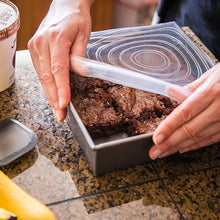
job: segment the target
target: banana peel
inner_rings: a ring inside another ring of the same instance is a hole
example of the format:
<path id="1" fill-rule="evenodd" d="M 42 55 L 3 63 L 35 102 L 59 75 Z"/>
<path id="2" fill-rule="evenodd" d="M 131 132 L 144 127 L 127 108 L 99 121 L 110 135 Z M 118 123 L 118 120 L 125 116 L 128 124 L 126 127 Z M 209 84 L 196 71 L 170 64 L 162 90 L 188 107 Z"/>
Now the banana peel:
<path id="1" fill-rule="evenodd" d="M 9 178 L 1 171 L 0 172 L 0 208 L 7 210 L 9 212 L 14 213 L 15 218 L 17 215 L 17 220 L 56 220 L 55 216 L 49 208 L 44 205 L 36 199 L 28 194 L 23 190 Z"/>

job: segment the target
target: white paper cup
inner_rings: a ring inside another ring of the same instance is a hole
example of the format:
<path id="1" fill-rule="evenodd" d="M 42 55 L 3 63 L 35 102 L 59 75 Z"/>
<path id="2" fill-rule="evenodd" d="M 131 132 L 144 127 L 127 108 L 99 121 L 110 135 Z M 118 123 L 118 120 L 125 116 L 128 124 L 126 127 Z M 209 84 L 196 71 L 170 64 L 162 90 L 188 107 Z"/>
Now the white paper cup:
<path id="1" fill-rule="evenodd" d="M 17 32 L 19 28 L 20 25 L 19 12 L 17 8 L 14 4 L 7 0 L 0 0 L 0 92 L 6 89 L 12 85 L 14 81 L 15 67 L 15 56 L 16 50 Z"/>

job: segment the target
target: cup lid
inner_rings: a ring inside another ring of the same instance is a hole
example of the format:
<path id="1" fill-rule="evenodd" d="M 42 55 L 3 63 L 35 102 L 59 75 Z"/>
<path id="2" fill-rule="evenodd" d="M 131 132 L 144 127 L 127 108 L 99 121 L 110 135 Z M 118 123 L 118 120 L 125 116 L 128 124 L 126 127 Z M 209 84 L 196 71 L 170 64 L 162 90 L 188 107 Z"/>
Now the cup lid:
<path id="1" fill-rule="evenodd" d="M 19 13 L 18 8 L 11 2 L 7 0 L 0 0 L 0 41 L 8 38 L 15 33 L 16 33 L 19 28 L 20 24 Z"/>

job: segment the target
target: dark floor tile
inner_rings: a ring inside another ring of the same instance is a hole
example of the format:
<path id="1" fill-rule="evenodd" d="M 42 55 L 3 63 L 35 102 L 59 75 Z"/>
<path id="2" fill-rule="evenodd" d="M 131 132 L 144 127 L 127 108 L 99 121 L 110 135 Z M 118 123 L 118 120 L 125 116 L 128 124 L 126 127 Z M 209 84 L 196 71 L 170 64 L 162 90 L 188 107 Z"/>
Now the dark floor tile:
<path id="1" fill-rule="evenodd" d="M 220 143 L 207 147 L 194 151 L 188 152 L 184 154 L 178 154 L 172 155 L 166 158 L 161 159 L 157 159 L 157 160 L 152 162 L 153 165 L 161 178 L 177 176 L 182 174 L 189 173 L 194 171 L 208 168 L 218 166 L 220 166 L 220 150 L 219 152 Z"/>
<path id="2" fill-rule="evenodd" d="M 90 169 L 83 169 L 79 172 L 76 174 L 71 175 L 76 186 L 79 194 L 80 196 L 93 194 L 95 193 L 104 192 L 109 190 L 116 189 L 141 183 L 150 181 L 158 179 L 158 177 L 151 164 L 149 162 L 148 164 L 142 165 L 138 165 L 108 173 L 98 176 L 94 176 L 91 171 Z"/>
<path id="3" fill-rule="evenodd" d="M 163 180 L 165 184 L 170 192 L 174 200 L 182 214 L 188 219 L 220 219 L 220 168 L 207 169 L 203 171 L 195 172 L 194 173 L 180 176 L 174 179 L 167 179 Z"/>

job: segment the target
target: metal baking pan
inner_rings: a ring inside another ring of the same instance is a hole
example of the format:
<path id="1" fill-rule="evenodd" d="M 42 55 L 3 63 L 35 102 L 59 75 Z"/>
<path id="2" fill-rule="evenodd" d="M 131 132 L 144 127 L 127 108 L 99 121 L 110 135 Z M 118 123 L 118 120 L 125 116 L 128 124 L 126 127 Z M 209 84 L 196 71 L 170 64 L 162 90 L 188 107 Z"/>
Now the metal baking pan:
<path id="1" fill-rule="evenodd" d="M 90 135 L 79 116 L 72 103 L 71 102 L 67 108 L 67 121 L 70 127 L 74 134 L 74 136 L 83 150 L 93 171 L 94 175 L 98 175 L 118 169 L 127 167 L 131 165 L 144 163 L 149 161 L 148 151 L 153 144 L 152 139 L 152 133 L 145 134 L 136 136 L 130 137 L 125 133 L 121 133 L 101 138 L 96 139 L 92 139 Z"/>
<path id="2" fill-rule="evenodd" d="M 0 166 L 6 165 L 29 151 L 36 145 L 37 141 L 37 137 L 35 133 L 31 130 L 22 124 L 18 121 L 14 119 L 6 119 L 1 121 L 0 122 Z"/>
<path id="3" fill-rule="evenodd" d="M 97 32 L 92 33 L 87 47 L 86 56 L 87 58 L 133 70 L 182 86 L 193 81 L 215 64 L 213 60 L 187 36 L 177 24 L 173 22 L 155 25 L 130 28 L 123 28 Z M 67 109 L 67 121 L 81 147 L 84 151 L 90 165 L 93 171 L 94 175 L 99 175 L 113 170 L 127 167 L 131 165 L 139 164 L 150 161 L 148 154 L 149 150 L 153 144 L 152 139 L 152 133 L 144 134 L 130 137 L 125 133 L 121 133 L 99 139 L 92 139 L 75 109 L 71 101 Z"/>

